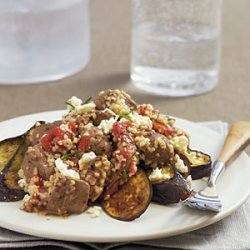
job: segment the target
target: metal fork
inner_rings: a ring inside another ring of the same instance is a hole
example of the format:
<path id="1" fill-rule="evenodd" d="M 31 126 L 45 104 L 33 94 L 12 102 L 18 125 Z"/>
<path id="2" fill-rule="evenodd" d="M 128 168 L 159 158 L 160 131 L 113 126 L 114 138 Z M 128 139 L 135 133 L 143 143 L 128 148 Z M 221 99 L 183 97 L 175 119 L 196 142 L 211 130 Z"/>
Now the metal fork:
<path id="1" fill-rule="evenodd" d="M 193 192 L 190 197 L 183 201 L 184 204 L 190 207 L 205 210 L 209 210 L 214 212 L 218 212 L 221 210 L 222 206 L 221 200 L 220 200 L 216 190 L 216 182 L 220 174 L 224 171 L 225 167 L 231 163 L 250 143 L 250 122 L 242 121 L 234 123 L 231 127 L 224 143 L 224 145 L 217 160 L 213 165 L 211 173 L 206 187 L 198 192 Z"/>

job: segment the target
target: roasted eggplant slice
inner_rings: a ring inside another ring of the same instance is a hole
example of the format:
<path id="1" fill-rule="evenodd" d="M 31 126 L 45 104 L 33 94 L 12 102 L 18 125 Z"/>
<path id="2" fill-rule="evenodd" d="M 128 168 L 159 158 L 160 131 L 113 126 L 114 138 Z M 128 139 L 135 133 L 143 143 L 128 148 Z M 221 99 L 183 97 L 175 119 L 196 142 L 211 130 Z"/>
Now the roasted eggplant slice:
<path id="1" fill-rule="evenodd" d="M 17 184 L 18 179 L 19 179 L 18 175 L 18 171 L 20 167 L 20 163 L 22 159 L 27 147 L 25 141 L 25 136 L 23 135 L 18 137 L 7 139 L 1 142 L 0 143 L 0 161 L 1 159 L 0 165 L 1 169 L 0 176 L 0 201 L 16 201 L 22 199 L 24 195 L 24 193 Z"/>
<path id="2" fill-rule="evenodd" d="M 119 220 L 126 221 L 131 221 L 137 218 L 142 215 L 149 205 L 151 200 L 152 194 L 151 184 L 147 176 L 143 170 L 139 169 L 135 175 L 129 179 L 127 183 L 126 183 L 114 194 L 109 199 L 102 202 L 102 206 L 105 212 L 112 217 Z"/>
<path id="3" fill-rule="evenodd" d="M 6 165 L 10 160 L 16 152 L 18 149 L 23 140 L 23 136 L 19 136 L 17 137 L 6 139 L 0 142 L 0 172 L 2 172 L 2 171 Z"/>
<path id="4" fill-rule="evenodd" d="M 18 174 L 18 172 L 20 168 L 22 162 L 26 151 L 27 151 L 28 146 L 24 140 L 23 142 L 19 147 L 16 153 L 8 163 L 5 167 L 3 171 L 4 178 L 4 182 L 6 186 L 10 189 L 21 189 L 18 184 L 18 181 L 20 178 Z"/>
<path id="5" fill-rule="evenodd" d="M 164 205 L 175 203 L 177 203 L 181 200 L 183 200 L 187 198 L 191 193 L 191 188 L 187 182 L 183 177 L 181 174 L 180 174 L 175 170 L 171 170 L 171 172 L 170 179 L 164 179 L 160 178 L 160 179 L 156 181 L 156 180 L 152 181 L 152 185 L 153 191 L 152 201 Z"/>
<path id="6" fill-rule="evenodd" d="M 209 176 L 211 172 L 212 164 L 211 157 L 207 154 L 204 153 L 200 151 L 194 150 L 189 149 L 185 154 L 180 154 L 180 156 L 186 164 L 188 164 L 190 168 L 190 173 L 193 180 L 194 180 Z"/>

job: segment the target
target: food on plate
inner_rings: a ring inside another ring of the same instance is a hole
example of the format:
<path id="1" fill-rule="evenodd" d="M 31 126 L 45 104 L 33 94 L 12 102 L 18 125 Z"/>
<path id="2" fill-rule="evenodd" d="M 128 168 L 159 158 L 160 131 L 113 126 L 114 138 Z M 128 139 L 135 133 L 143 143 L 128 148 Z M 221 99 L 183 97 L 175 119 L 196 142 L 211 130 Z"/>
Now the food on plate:
<path id="1" fill-rule="evenodd" d="M 181 153 L 179 153 L 181 158 L 182 158 L 186 165 L 189 166 L 190 170 L 190 174 L 193 180 L 194 180 L 209 176 L 211 172 L 211 158 L 209 155 L 204 153 L 200 151 L 194 150 L 190 150 L 192 149 L 188 148 L 187 152 Z"/>
<path id="2" fill-rule="evenodd" d="M 176 203 L 187 198 L 191 193 L 191 181 L 208 175 L 211 170 L 211 161 L 210 156 L 190 148 L 189 135 L 175 125 L 175 119 L 167 115 L 163 115 L 150 104 L 137 104 L 125 91 L 115 90 L 101 91 L 93 101 L 90 97 L 84 102 L 76 97 L 72 97 L 66 102 L 68 111 L 63 116 L 61 120 L 50 123 L 46 122 L 38 122 L 23 135 L 0 142 L 0 165 L 1 169 L 0 194 L 0 201 L 14 201 L 23 199 L 22 209 L 27 212 L 33 212 L 63 216 L 83 212 L 93 205 L 100 205 L 107 214 L 119 220 L 129 221 L 138 218 L 147 208 L 151 201 L 161 204 L 167 204 Z"/>
<path id="3" fill-rule="evenodd" d="M 25 149 L 24 136 L 17 136 L 19 137 L 11 138 L 7 139 L 0 142 L 0 201 L 14 201 L 22 199 L 24 195 L 24 191 L 17 185 L 17 180 L 19 179 L 18 172 L 22 159 Z"/>
<path id="4" fill-rule="evenodd" d="M 185 180 L 183 176 L 171 166 L 169 165 L 158 170 L 153 170 L 153 175 L 155 171 L 160 171 L 161 178 L 151 181 L 152 185 L 153 191 L 152 201 L 165 205 L 174 203 L 178 203 L 179 201 L 184 200 L 190 196 L 191 192 L 192 192 L 190 183 L 188 181 L 190 180 Z M 151 176 L 153 176 L 152 173 Z"/>
<path id="5" fill-rule="evenodd" d="M 152 193 L 152 189 L 151 184 L 146 174 L 143 169 L 138 169 L 135 175 L 134 175 L 116 192 L 108 199 L 104 200 L 102 204 L 102 207 L 107 214 L 116 219 L 126 221 L 130 221 L 135 219 L 139 217 L 146 210 L 149 205 L 151 201 Z"/>

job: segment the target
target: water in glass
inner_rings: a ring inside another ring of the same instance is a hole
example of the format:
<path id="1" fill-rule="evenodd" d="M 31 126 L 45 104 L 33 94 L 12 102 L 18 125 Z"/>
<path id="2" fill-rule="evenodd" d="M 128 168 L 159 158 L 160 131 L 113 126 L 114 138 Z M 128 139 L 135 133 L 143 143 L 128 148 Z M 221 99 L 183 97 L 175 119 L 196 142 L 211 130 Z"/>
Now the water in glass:
<path id="1" fill-rule="evenodd" d="M 201 21 L 199 22 L 185 21 L 185 19 L 170 17 L 172 18 L 163 21 L 161 17 L 154 16 L 154 18 L 143 18 L 143 21 L 138 21 L 140 15 L 135 17 L 132 38 L 132 50 L 131 73 L 131 78 L 135 85 L 144 90 L 161 95 L 176 96 L 183 96 L 197 94 L 208 91 L 214 88 L 218 81 L 218 76 L 220 52 L 220 31 L 216 25 L 212 25 Z M 179 5 L 185 1 L 176 0 L 176 1 L 165 0 L 165 2 L 179 2 Z M 162 2 L 158 0 L 155 4 Z M 169 8 L 164 11 L 171 11 Z M 143 9 L 143 0 L 141 6 Z"/>

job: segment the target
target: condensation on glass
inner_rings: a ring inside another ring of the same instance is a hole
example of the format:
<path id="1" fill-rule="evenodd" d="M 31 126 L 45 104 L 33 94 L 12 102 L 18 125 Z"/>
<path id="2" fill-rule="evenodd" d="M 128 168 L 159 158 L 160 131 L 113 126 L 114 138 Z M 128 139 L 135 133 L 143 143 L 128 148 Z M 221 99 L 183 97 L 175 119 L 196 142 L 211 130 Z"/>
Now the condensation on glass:
<path id="1" fill-rule="evenodd" d="M 168 96 L 184 96 L 200 94 L 214 89 L 218 82 L 219 75 L 221 43 L 221 22 L 222 0 L 133 0 L 132 41 L 131 66 L 131 78 L 133 83 L 140 89 L 156 94 Z"/>

